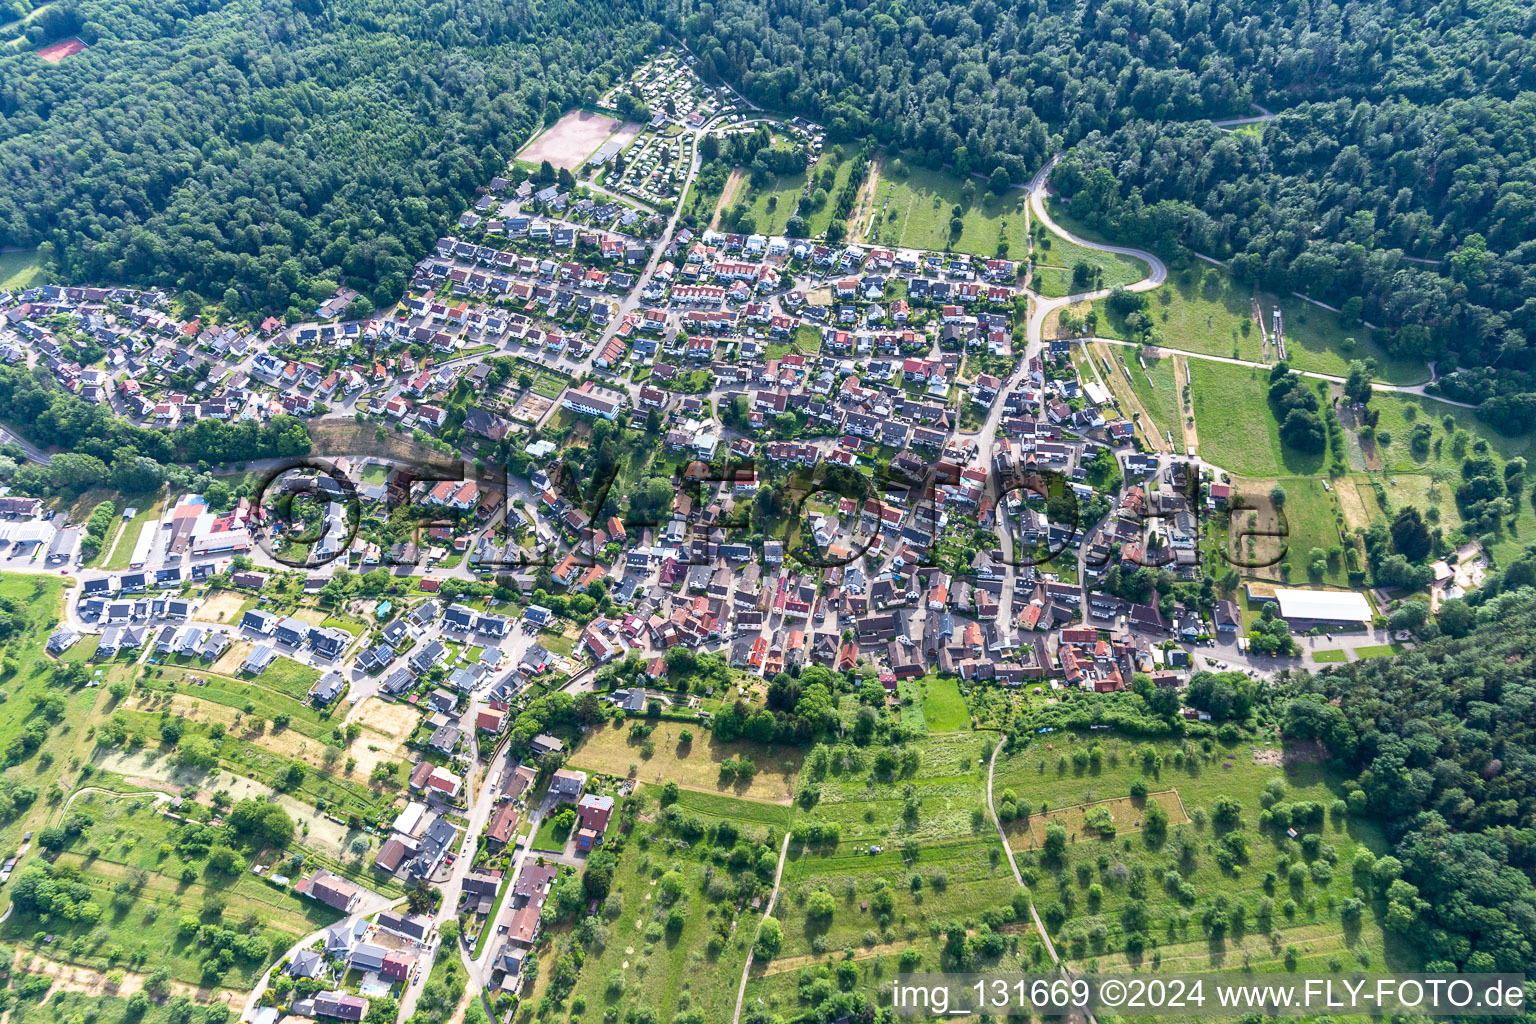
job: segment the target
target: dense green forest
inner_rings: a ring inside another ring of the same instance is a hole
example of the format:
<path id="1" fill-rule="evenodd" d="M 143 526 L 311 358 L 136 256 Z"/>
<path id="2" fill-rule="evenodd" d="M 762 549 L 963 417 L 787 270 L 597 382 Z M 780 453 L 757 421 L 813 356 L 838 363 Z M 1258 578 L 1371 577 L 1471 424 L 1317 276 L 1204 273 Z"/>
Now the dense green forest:
<path id="1" fill-rule="evenodd" d="M 1065 143 L 1138 120 L 1176 121 L 1250 113 L 1250 101 L 1280 106 L 1341 96 L 1376 98 L 1404 95 L 1419 103 L 1492 92 L 1508 98 L 1536 86 L 1536 43 L 1531 39 L 1531 10 L 1498 1 L 1480 3 L 1359 3 L 1166 0 L 1078 5 L 908 0 L 898 4 L 850 4 L 835 0 L 717 0 L 668 8 L 668 15 L 700 57 L 704 72 L 729 79 L 759 104 L 809 113 L 825 121 L 834 138 L 872 135 L 887 145 L 917 149 L 932 163 L 949 161 L 987 174 L 1000 165 L 1018 182 L 1040 167 L 1057 133 Z"/>
<path id="2" fill-rule="evenodd" d="M 1397 658 L 1350 663 L 1296 685 L 1283 718 L 1289 736 L 1320 739 L 1359 781 L 1359 802 L 1384 823 L 1393 842 L 1392 855 L 1364 868 L 1386 899 L 1386 927 L 1407 937 L 1432 969 L 1523 971 L 1536 959 L 1536 753 L 1532 751 L 1536 709 L 1536 590 L 1527 587 L 1499 594 L 1476 608 L 1460 607 L 1464 637 L 1445 636 Z"/>
<path id="3" fill-rule="evenodd" d="M 52 67 L 28 52 L 0 59 L 0 248 L 40 246 L 63 279 L 170 285 L 235 309 L 307 312 L 345 280 L 380 304 L 397 298 L 413 264 L 540 124 L 578 102 L 591 102 L 650 48 L 657 31 L 622 3 L 594 5 L 571 0 L 440 0 L 424 4 L 340 0 L 60 0 L 47 11 L 50 32 L 79 34 L 91 48 Z"/>

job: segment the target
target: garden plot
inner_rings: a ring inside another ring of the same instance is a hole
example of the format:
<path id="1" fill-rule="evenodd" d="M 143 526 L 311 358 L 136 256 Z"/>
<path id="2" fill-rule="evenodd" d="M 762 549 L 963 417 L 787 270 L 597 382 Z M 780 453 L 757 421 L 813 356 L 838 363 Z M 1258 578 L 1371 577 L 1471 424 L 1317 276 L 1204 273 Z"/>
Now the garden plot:
<path id="1" fill-rule="evenodd" d="M 573 767 L 622 778 L 628 776 L 633 765 L 639 782 L 660 784 L 672 781 L 684 789 L 788 805 L 793 795 L 795 773 L 799 764 L 798 751 L 790 747 L 787 754 L 747 741 L 724 743 L 715 740 L 703 726 L 672 722 L 657 722 L 649 735 L 643 739 L 630 732 L 630 725 L 647 724 L 641 719 L 589 730 L 570 758 Z M 723 761 L 747 756 L 758 769 L 749 782 L 725 779 L 720 771 Z M 680 736 L 685 731 L 691 732 L 693 741 L 684 743 Z"/>

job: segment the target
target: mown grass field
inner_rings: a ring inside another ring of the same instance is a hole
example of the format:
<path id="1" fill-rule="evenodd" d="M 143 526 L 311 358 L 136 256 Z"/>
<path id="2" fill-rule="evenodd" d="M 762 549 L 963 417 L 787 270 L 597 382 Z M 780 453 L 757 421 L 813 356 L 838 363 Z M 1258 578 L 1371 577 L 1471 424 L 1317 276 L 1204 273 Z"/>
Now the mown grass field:
<path id="1" fill-rule="evenodd" d="M 1176 440 L 1181 437 L 1182 398 L 1176 385 L 1173 357 L 1154 358 L 1148 355 L 1145 368 L 1138 364 L 1131 353 L 1124 353 L 1127 360 L 1132 388 L 1141 404 L 1158 428 L 1172 432 Z"/>
<path id="2" fill-rule="evenodd" d="M 881 177 L 874 196 L 874 230 L 867 235 L 867 242 L 937 250 L 951 249 L 988 257 L 997 255 L 1000 240 L 1007 240 L 1009 257 L 1020 260 L 1027 249 L 1028 217 L 1024 191 L 1011 189 L 1001 197 L 990 192 L 982 179 L 975 179 L 976 193 L 969 203 L 964 198 L 965 182 L 950 173 L 913 166 L 908 157 L 886 157 L 883 162 Z M 950 232 L 954 206 L 961 206 L 962 231 L 957 237 Z"/>
<path id="3" fill-rule="evenodd" d="M 1325 456 L 1294 452 L 1281 444 L 1279 429 L 1267 402 L 1268 374 L 1266 370 L 1190 358 L 1189 369 L 1195 417 L 1202 458 L 1239 475 L 1255 478 L 1316 475 L 1325 465 Z"/>
<path id="4" fill-rule="evenodd" d="M 1468 455 L 1475 455 L 1476 442 L 1483 440 L 1499 465 L 1513 457 L 1536 458 L 1536 442 L 1531 434 L 1508 438 L 1477 420 L 1473 411 L 1428 398 L 1377 391 L 1369 403 L 1378 415 L 1375 441 L 1362 441 L 1349 429 L 1352 461 L 1358 450 L 1368 474 L 1356 477 L 1360 500 L 1349 511 L 1365 525 L 1380 510 L 1367 480 L 1379 480 L 1386 493 L 1393 513 L 1400 505 L 1415 504 L 1425 511 L 1433 507 L 1447 535 L 1462 523 L 1455 501 L 1455 490 L 1461 480 L 1461 464 Z M 1513 529 L 1502 529 L 1490 549 L 1496 561 L 1508 562 L 1536 538 L 1536 511 L 1529 500 L 1521 500 Z M 1413 445 L 1412 432 L 1421 423 L 1430 427 L 1427 443 L 1420 450 Z"/>
<path id="5" fill-rule="evenodd" d="M 136 546 L 146 525 L 156 523 L 163 510 L 163 503 L 157 498 L 150 497 L 144 504 L 138 506 L 139 510 L 131 520 L 122 526 L 120 536 L 110 558 L 106 559 L 104 568 L 115 571 L 128 569 Z M 131 506 L 119 504 L 119 513 Z"/>
<path id="6" fill-rule="evenodd" d="M 1380 852 L 1386 847 L 1379 827 L 1341 814 L 1344 782 L 1307 757 L 1286 760 L 1277 746 L 1207 741 L 1136 741 L 1115 735 L 1086 737 L 1059 733 L 999 760 L 997 783 L 1032 804 L 1032 811 L 1126 797 L 1137 779 L 1153 791 L 1174 789 L 1193 822 L 1180 826 L 1171 814 L 1165 838 L 1132 828 L 1109 838 L 1082 830 L 1070 831 L 1063 857 L 1053 860 L 1043 850 L 1021 854 L 1021 868 L 1061 955 L 1079 969 L 1090 962 L 1107 971 L 1150 965 L 1166 971 L 1228 969 L 1283 970 L 1292 946 L 1296 971 L 1404 969 L 1410 961 L 1379 926 L 1385 903 L 1369 903 L 1357 923 L 1341 919 L 1341 907 L 1355 892 L 1350 869 L 1359 848 Z M 1301 820 L 1294 840 L 1280 827 L 1260 825 L 1261 794 L 1273 779 L 1284 785 L 1281 804 L 1316 803 L 1323 813 L 1321 820 Z M 1221 867 L 1214 853 L 1234 830 L 1245 839 L 1246 852 L 1230 869 Z M 1218 824 L 1216 800 L 1233 797 L 1241 808 L 1238 825 Z M 1225 926 L 1211 931 L 1202 924 L 1211 908 L 1225 908 Z M 1148 943 L 1140 954 L 1127 951 L 1127 937 L 1138 932 Z M 1082 750 L 1092 754 L 1080 768 L 1074 756 Z"/>
<path id="7" fill-rule="evenodd" d="M 1485 439 L 1493 452 L 1503 460 L 1518 456 L 1536 458 L 1536 442 L 1531 434 L 1507 438 L 1479 421 L 1472 410 L 1450 405 L 1427 397 L 1378 392 L 1371 398 L 1370 406 L 1378 412 L 1376 451 L 1384 473 L 1434 472 L 1440 470 L 1458 472 L 1465 453 L 1478 438 Z M 1419 423 L 1429 424 L 1431 432 L 1428 450 L 1422 454 L 1415 452 L 1411 443 L 1412 428 Z M 1391 435 L 1390 444 L 1381 444 L 1378 437 L 1383 430 Z M 1444 421 L 1448 415 L 1454 428 L 1447 432 Z M 1458 432 L 1466 435 L 1459 446 L 1456 440 Z M 1408 409 L 1414 408 L 1411 419 Z"/>
<path id="8" fill-rule="evenodd" d="M 951 677 L 931 677 L 923 681 L 923 711 L 929 732 L 948 732 L 969 730 L 971 725 L 969 711 L 959 690 L 958 681 Z"/>
<path id="9" fill-rule="evenodd" d="M 44 269 L 35 250 L 25 250 L 0 253 L 0 290 L 13 291 L 25 289 L 34 285 L 45 283 Z"/>
<path id="10" fill-rule="evenodd" d="M 1378 380 L 1396 384 L 1421 383 L 1429 379 L 1428 367 L 1416 360 L 1393 357 L 1378 343 L 1369 327 L 1344 328 L 1339 315 L 1293 296 L 1259 292 L 1234 280 L 1228 270 L 1199 261 L 1171 271 L 1166 283 L 1148 294 L 1147 314 L 1152 317 L 1166 346 L 1186 351 L 1272 363 L 1278 360 L 1278 352 L 1272 344 L 1266 349 L 1262 333 L 1252 319 L 1255 298 L 1268 329 L 1273 332 L 1273 310 L 1277 304 L 1281 310 L 1289 364 L 1297 369 L 1346 376 L 1351 359 L 1376 359 Z M 1122 318 L 1110 314 L 1103 299 L 1094 304 L 1100 315 L 1100 333 L 1108 337 L 1127 338 L 1130 334 Z"/>

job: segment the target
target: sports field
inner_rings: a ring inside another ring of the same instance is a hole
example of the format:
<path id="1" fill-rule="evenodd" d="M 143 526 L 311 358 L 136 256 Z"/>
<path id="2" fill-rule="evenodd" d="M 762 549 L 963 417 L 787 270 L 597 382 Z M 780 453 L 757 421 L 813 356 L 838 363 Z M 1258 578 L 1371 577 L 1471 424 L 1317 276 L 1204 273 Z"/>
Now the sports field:
<path id="1" fill-rule="evenodd" d="M 518 155 L 518 159 L 538 167 L 546 159 L 553 167 L 575 170 L 620 127 L 621 122 L 617 119 L 578 109 L 567 113 L 554 125 L 536 137 Z"/>

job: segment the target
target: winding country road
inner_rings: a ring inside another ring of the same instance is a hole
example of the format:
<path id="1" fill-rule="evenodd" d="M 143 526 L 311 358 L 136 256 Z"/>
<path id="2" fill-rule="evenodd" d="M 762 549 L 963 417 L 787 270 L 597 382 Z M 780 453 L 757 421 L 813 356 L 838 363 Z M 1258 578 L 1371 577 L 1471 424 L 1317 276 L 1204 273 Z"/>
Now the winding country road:
<path id="1" fill-rule="evenodd" d="M 1026 186 L 1030 213 L 1058 235 L 1084 248 L 1136 258 L 1146 263 L 1150 269 L 1149 276 L 1125 287 L 1131 291 L 1148 291 L 1161 285 L 1167 278 L 1167 267 L 1159 257 L 1144 250 L 1095 242 L 1081 238 L 1064 229 L 1051 218 L 1045 202 L 1047 180 L 1051 171 L 1064 154 L 1057 153 L 1037 172 Z M 1043 324 L 1052 313 L 1072 304 L 1108 296 L 1112 289 L 1102 289 L 1053 298 L 1045 297 L 1025 287 L 1030 305 L 1024 356 L 1002 390 L 1012 390 L 1026 377 L 1030 361 L 1039 354 L 1043 343 Z M 981 464 L 989 467 L 998 426 L 1003 415 L 1004 403 L 994 402 L 984 423 L 976 435 Z"/>
<path id="2" fill-rule="evenodd" d="M 1094 242 L 1072 234 L 1053 220 L 1046 206 L 1046 185 L 1050 172 L 1064 155 L 1058 152 L 1036 174 L 1027 187 L 1031 214 L 1057 235 L 1079 246 L 1097 251 L 1132 257 L 1147 263 L 1150 269 L 1149 276 L 1125 287 L 1131 292 L 1148 291 L 1162 284 L 1167 279 L 1167 268 L 1162 260 L 1150 252 L 1134 248 Z M 1113 289 L 1099 289 L 1055 298 L 1047 298 L 1034 293 L 1028 327 L 1028 349 L 1025 362 L 1038 350 L 1045 321 L 1053 312 L 1076 303 L 1107 297 Z"/>

